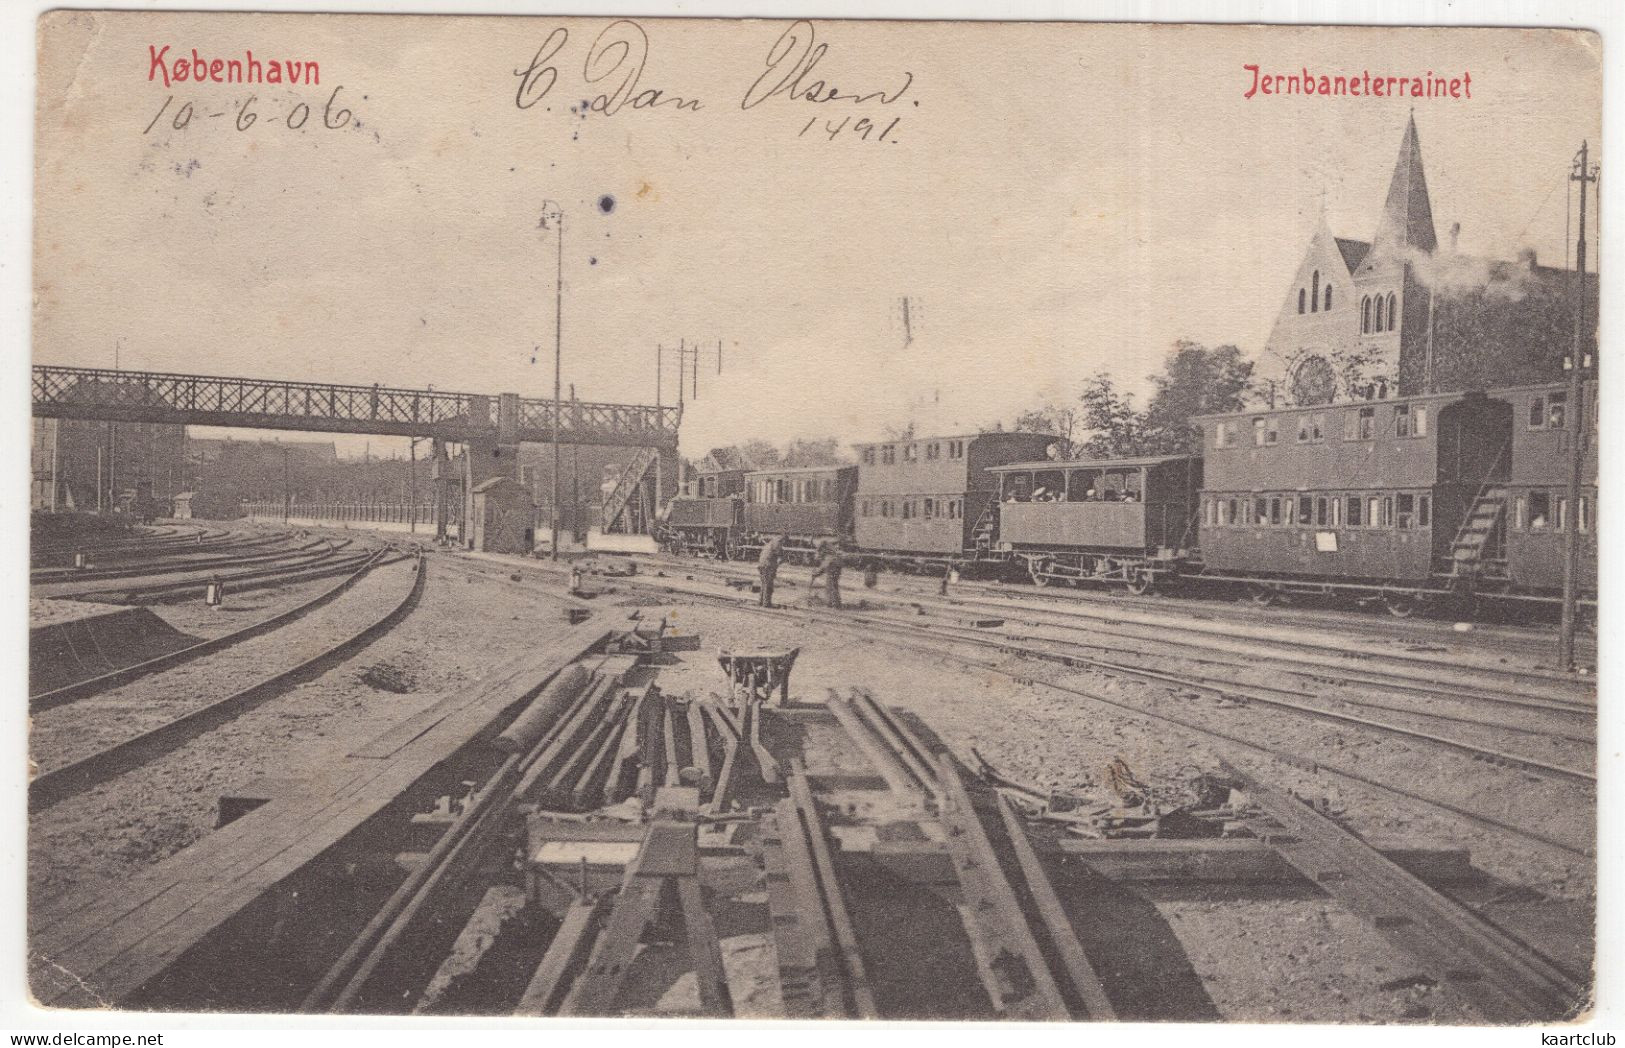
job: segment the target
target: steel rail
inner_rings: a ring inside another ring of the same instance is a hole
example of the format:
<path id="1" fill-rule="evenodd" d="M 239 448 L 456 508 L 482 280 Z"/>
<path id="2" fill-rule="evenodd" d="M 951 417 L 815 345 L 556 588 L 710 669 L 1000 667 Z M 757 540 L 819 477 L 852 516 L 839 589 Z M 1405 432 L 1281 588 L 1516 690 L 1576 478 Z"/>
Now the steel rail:
<path id="1" fill-rule="evenodd" d="M 352 587 L 369 572 L 383 564 L 388 548 L 381 548 L 371 555 L 361 567 L 334 586 L 312 598 L 272 616 L 227 634 L 71 684 L 30 696 L 30 712 L 38 712 L 83 699 L 123 684 L 235 645 L 291 622 L 328 603 Z"/>
<path id="2" fill-rule="evenodd" d="M 79 589 L 38 594 L 42 596 L 63 599 L 92 600 L 123 597 L 127 602 L 164 602 L 164 598 L 176 598 L 195 592 L 202 592 L 211 582 L 219 581 L 240 592 L 244 587 L 240 584 L 300 571 L 330 562 L 341 553 L 339 549 L 329 548 L 314 552 L 293 553 L 280 558 L 280 562 L 255 566 L 244 570 L 221 574 L 204 567 L 194 569 L 192 574 L 178 578 L 172 573 L 138 577 L 129 581 L 90 589 Z M 139 597 L 156 598 L 149 601 L 137 601 Z"/>
<path id="3" fill-rule="evenodd" d="M 300 545 L 286 545 L 244 553 L 235 550 L 213 552 L 136 565 L 124 565 L 84 569 L 46 569 L 50 577 L 41 577 L 46 572 L 32 571 L 29 585 L 36 586 L 63 582 L 94 581 L 230 567 L 273 561 L 315 549 L 331 540 L 318 538 Z"/>
<path id="4" fill-rule="evenodd" d="M 412 586 L 401 600 L 375 621 L 297 665 L 273 674 L 237 692 L 114 745 L 37 775 L 29 785 L 29 812 L 38 812 L 172 752 L 205 732 L 230 721 L 306 679 L 319 675 L 368 645 L 387 632 L 416 606 L 423 591 L 426 576 L 424 555 L 418 553 Z"/>
<path id="5" fill-rule="evenodd" d="M 1371 922 L 1379 932 L 1430 968 L 1438 981 L 1459 990 L 1490 1022 L 1566 1022 L 1586 1005 L 1590 995 L 1583 983 L 1536 952 L 1422 882 L 1342 827 L 1281 791 L 1230 765 L 1226 770 L 1266 814 L 1284 827 L 1289 837 L 1274 844 L 1278 853 L 1312 882 Z"/>
<path id="6" fill-rule="evenodd" d="M 936 658 L 944 658 L 965 666 L 1106 705 L 1140 717 L 1161 722 L 1258 752 L 1312 772 L 1323 772 L 1535 842 L 1544 844 L 1577 856 L 1593 857 L 1594 850 L 1425 794 L 1421 794 L 1335 764 L 1312 759 L 1208 726 L 1069 686 L 1032 679 L 999 666 L 996 662 L 975 659 L 940 647 L 964 642 L 949 638 L 924 635 L 929 644 L 920 644 L 921 632 L 893 626 L 895 632 L 912 633 L 916 640 L 912 648 Z M 856 633 L 859 637 L 875 643 L 872 625 L 846 622 L 840 614 L 817 614 L 811 610 L 764 609 L 745 598 L 720 594 L 700 593 L 632 576 L 620 582 L 734 610 L 793 620 L 809 615 L 824 623 Z"/>

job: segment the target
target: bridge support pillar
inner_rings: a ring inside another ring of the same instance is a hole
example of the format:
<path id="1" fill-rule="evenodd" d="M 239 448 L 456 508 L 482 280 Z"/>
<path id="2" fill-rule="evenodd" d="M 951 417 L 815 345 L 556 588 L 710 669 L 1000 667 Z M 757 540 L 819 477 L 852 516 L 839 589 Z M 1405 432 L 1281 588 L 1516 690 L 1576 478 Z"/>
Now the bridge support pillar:
<path id="1" fill-rule="evenodd" d="M 475 531 L 473 523 L 475 489 L 487 481 L 499 477 L 519 480 L 519 443 L 501 443 L 498 433 L 492 429 L 481 433 L 471 434 L 466 443 L 462 536 L 465 546 L 472 542 Z"/>

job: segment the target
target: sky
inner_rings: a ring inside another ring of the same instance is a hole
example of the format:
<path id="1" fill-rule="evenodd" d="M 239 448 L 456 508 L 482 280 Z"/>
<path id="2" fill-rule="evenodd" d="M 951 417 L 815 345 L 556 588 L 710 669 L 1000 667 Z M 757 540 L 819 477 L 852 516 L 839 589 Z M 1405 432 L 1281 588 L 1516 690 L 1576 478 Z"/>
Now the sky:
<path id="1" fill-rule="evenodd" d="M 973 430 L 1052 397 L 1069 396 L 1097 369 L 1139 389 L 1177 338 L 1260 350 L 1322 209 L 1337 235 L 1370 238 L 1413 106 L 1440 240 L 1459 221 L 1461 250 L 1508 258 L 1527 245 L 1548 265 L 1563 260 L 1569 159 L 1600 131 L 1600 46 L 1593 36 L 1555 31 L 823 22 L 790 33 L 828 47 L 799 86 L 890 98 L 816 103 L 782 93 L 748 104 L 790 22 L 535 19 L 65 13 L 40 20 L 34 359 L 126 368 L 550 395 L 556 267 L 563 265 L 563 375 L 584 400 L 654 402 L 657 345 L 722 344 L 722 373 L 708 349 L 682 427 L 685 454 L 744 439 L 836 436 L 855 443 L 912 422 L 921 433 Z M 1247 96 L 1253 63 L 1267 72 L 1472 75 L 1472 99 Z M 152 46 L 168 56 L 318 60 L 320 86 L 150 81 Z M 632 63 L 611 46 L 588 85 L 587 53 L 600 33 L 647 47 L 636 91 L 660 91 L 661 106 L 586 105 L 621 81 Z M 521 110 L 518 75 L 559 28 L 569 35 L 527 84 L 535 96 L 554 69 L 552 88 Z M 538 227 L 547 200 L 565 212 L 562 261 L 556 225 Z M 311 111 L 299 131 L 286 126 L 302 102 Z M 254 126 L 236 129 L 249 94 Z"/>

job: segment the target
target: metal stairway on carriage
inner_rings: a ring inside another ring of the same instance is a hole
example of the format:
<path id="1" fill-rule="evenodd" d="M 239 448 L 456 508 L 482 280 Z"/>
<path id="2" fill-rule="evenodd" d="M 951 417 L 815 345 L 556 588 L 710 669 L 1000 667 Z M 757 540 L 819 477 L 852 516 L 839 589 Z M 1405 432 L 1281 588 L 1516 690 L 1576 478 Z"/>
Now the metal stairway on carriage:
<path id="1" fill-rule="evenodd" d="M 1509 493 L 1502 482 L 1488 481 L 1478 492 L 1471 508 L 1452 542 L 1450 574 L 1454 576 L 1476 575 L 1494 563 L 1484 555 L 1505 511 Z"/>
<path id="2" fill-rule="evenodd" d="M 615 487 L 604 501 L 601 516 L 603 533 L 613 532 L 618 523 L 624 533 L 635 534 L 647 529 L 650 513 L 641 497 L 634 502 L 634 495 L 641 495 L 644 482 L 655 465 L 659 454 L 656 448 L 642 447 L 637 449 L 631 461 L 621 475 Z"/>
<path id="3" fill-rule="evenodd" d="M 995 498 L 988 502 L 974 524 L 971 535 L 973 549 L 979 554 L 991 553 L 998 503 Z"/>

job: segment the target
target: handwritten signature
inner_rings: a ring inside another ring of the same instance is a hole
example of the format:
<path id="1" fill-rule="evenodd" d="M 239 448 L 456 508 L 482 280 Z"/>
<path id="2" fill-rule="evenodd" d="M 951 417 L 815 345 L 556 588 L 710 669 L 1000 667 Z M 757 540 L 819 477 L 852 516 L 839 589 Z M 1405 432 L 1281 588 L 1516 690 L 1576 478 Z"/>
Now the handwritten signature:
<path id="1" fill-rule="evenodd" d="M 904 71 L 902 82 L 893 89 L 843 90 L 822 76 L 815 77 L 815 69 L 830 50 L 828 44 L 818 43 L 812 22 L 798 19 L 787 28 L 767 52 L 765 67 L 741 98 L 740 108 L 747 111 L 773 98 L 818 104 L 840 103 L 890 105 L 900 101 L 913 83 L 912 73 Z M 649 38 L 641 24 L 622 18 L 605 27 L 587 51 L 581 69 L 581 82 L 600 91 L 586 102 L 587 111 L 611 116 L 628 107 L 634 110 L 664 108 L 693 112 L 703 109 L 702 99 L 674 94 L 663 88 L 644 85 L 643 79 L 649 58 Z M 557 60 L 569 42 L 569 31 L 561 26 L 550 33 L 526 66 L 513 70 L 518 82 L 514 99 L 517 109 L 530 109 L 548 96 L 561 79 Z"/>
<path id="2" fill-rule="evenodd" d="M 809 21 L 799 20 L 788 27 L 768 53 L 766 68 L 746 92 L 740 104 L 741 109 L 748 110 L 776 96 L 813 103 L 848 102 L 859 105 L 874 101 L 884 105 L 894 104 L 902 98 L 912 83 L 912 73 L 904 71 L 902 84 L 889 94 L 884 90 L 845 92 L 822 78 L 804 82 L 828 51 L 828 44 L 815 43 L 815 29 Z M 776 73 L 780 77 L 776 82 L 772 80 Z"/>

